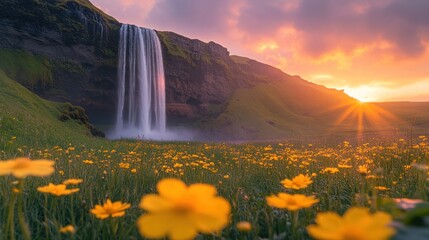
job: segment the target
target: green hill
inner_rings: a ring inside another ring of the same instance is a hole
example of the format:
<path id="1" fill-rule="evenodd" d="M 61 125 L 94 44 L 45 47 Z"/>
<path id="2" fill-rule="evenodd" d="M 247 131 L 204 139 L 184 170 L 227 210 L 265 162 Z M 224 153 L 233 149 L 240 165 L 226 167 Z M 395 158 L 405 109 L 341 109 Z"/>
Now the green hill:
<path id="1" fill-rule="evenodd" d="M 87 122 L 85 123 L 84 118 L 86 117 L 79 107 L 75 107 L 68 103 L 58 103 L 44 100 L 39 97 L 15 81 L 7 77 L 4 72 L 0 69 L 0 149 L 9 149 L 15 146 L 43 147 L 47 145 L 63 145 L 72 142 L 77 142 L 81 139 L 93 138 Z"/>

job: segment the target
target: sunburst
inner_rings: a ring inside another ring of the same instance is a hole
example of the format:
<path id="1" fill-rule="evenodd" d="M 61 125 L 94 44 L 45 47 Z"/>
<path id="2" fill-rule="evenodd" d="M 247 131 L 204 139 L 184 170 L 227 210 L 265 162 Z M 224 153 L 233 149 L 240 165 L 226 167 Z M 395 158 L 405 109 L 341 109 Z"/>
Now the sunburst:
<path id="1" fill-rule="evenodd" d="M 403 121 L 393 114 L 380 107 L 373 103 L 363 102 L 356 100 L 356 101 L 345 103 L 340 103 L 329 109 L 325 112 L 330 114 L 335 113 L 336 117 L 331 128 L 330 128 L 329 132 L 336 132 L 340 129 L 347 132 L 355 132 L 358 139 L 362 139 L 365 133 L 371 133 L 371 135 L 381 135 L 386 134 L 386 131 L 390 129 L 395 125 L 403 124 Z"/>

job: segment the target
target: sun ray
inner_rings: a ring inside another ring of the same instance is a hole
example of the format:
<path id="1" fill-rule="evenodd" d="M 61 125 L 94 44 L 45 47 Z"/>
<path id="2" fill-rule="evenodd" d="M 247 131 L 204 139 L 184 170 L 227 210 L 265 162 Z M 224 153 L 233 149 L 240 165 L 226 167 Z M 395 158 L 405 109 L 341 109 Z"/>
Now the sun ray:
<path id="1" fill-rule="evenodd" d="M 357 139 L 363 139 L 368 136 L 392 134 L 398 126 L 405 124 L 404 121 L 385 109 L 373 103 L 369 103 L 357 101 L 353 101 L 355 102 L 340 103 L 322 112 L 321 115 L 328 116 L 334 115 L 337 116 L 333 122 L 333 125 L 329 128 L 328 133 L 337 133 L 340 128 L 344 132 L 355 132 Z"/>

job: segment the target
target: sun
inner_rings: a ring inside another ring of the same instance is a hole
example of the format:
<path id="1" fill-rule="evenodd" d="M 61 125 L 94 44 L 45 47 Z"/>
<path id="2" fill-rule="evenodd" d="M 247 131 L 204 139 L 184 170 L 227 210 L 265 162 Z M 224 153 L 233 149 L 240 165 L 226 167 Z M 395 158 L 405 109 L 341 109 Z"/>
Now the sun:
<path id="1" fill-rule="evenodd" d="M 377 89 L 369 86 L 359 86 L 361 87 L 353 88 L 345 88 L 344 91 L 346 94 L 354 98 L 360 102 L 375 102 L 380 99 L 374 96 L 377 96 Z"/>

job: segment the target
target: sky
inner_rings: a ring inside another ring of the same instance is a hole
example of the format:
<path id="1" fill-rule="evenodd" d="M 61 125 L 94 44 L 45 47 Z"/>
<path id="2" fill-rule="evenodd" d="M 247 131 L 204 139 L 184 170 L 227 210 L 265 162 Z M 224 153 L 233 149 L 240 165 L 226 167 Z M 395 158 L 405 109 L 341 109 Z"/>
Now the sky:
<path id="1" fill-rule="evenodd" d="M 424 0 L 91 0 L 92 3 L 121 22 L 128 23 L 163 31 L 172 31 L 185 36 L 207 42 L 214 41 L 229 49 L 231 54 L 248 57 L 277 67 L 290 75 L 298 75 L 307 80 L 333 88 L 344 89 L 346 93 L 362 101 L 429 101 L 429 0 Z"/>

